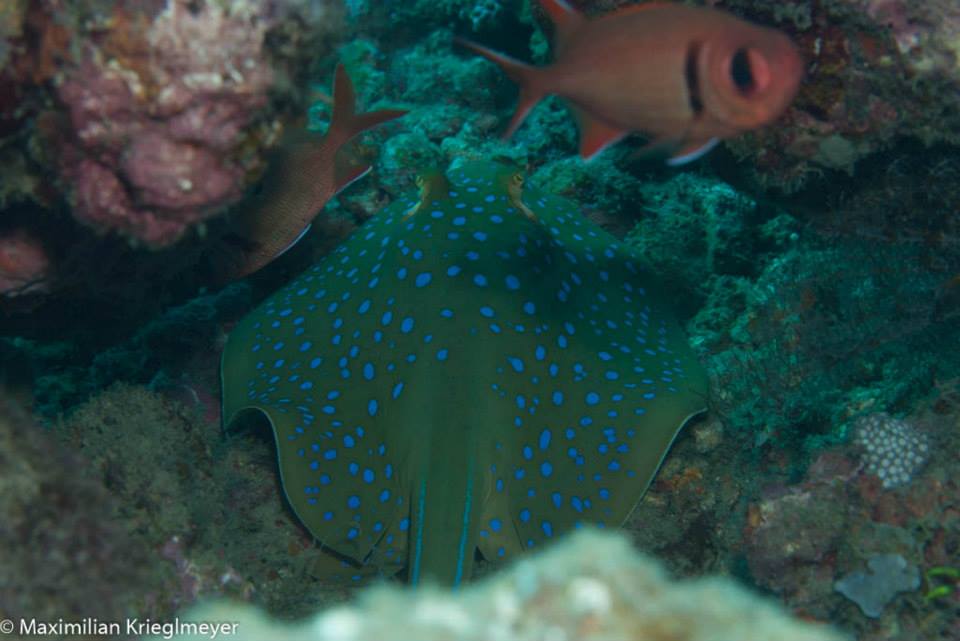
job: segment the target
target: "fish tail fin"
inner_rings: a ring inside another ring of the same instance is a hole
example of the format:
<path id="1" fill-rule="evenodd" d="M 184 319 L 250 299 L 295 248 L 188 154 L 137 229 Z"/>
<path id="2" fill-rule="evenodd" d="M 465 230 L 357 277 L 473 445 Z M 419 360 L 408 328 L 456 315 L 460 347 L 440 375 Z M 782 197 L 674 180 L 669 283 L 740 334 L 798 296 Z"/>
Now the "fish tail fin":
<path id="1" fill-rule="evenodd" d="M 360 113 L 356 113 L 356 98 L 353 84 L 342 63 L 336 66 L 334 85 L 332 118 L 325 139 L 329 147 L 329 156 L 334 157 L 339 149 L 357 135 L 380 124 L 400 117 L 406 114 L 405 110 L 387 109 Z M 349 165 L 345 163 L 336 163 L 336 190 L 339 191 L 369 171 L 369 166 Z"/>
<path id="2" fill-rule="evenodd" d="M 517 108 L 502 136 L 503 139 L 509 139 L 520 126 L 534 106 L 542 100 L 549 93 L 544 85 L 542 70 L 468 40 L 457 37 L 456 41 L 461 45 L 490 60 L 495 63 L 518 85 L 520 92 Z"/>

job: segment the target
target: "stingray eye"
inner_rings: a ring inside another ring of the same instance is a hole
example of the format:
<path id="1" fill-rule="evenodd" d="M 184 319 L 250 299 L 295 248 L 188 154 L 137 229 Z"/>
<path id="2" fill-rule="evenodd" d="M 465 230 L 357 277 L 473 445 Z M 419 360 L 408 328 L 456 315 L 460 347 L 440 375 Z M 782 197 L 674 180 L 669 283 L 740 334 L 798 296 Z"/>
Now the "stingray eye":
<path id="1" fill-rule="evenodd" d="M 770 78 L 769 66 L 764 56 L 755 50 L 746 48 L 739 48 L 733 55 L 730 65 L 730 78 L 734 85 L 741 94 L 746 96 L 765 88 Z"/>
<path id="2" fill-rule="evenodd" d="M 519 174 L 514 174 L 512 177 L 512 182 L 516 185 L 522 185 L 524 182 L 524 177 L 523 175 L 518 173 Z"/>
<path id="3" fill-rule="evenodd" d="M 422 187 L 425 183 L 425 178 L 421 175 L 417 175 L 415 178 L 415 184 L 418 188 Z"/>

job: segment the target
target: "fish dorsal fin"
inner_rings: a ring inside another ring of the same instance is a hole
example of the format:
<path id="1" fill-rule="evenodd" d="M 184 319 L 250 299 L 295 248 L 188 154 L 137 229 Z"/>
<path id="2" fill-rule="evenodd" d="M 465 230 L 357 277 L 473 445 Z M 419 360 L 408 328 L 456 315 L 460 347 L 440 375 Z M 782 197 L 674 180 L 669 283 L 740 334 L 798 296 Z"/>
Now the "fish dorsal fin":
<path id="1" fill-rule="evenodd" d="M 557 51 L 562 50 L 573 34 L 580 29 L 586 21 L 585 17 L 564 0 L 540 0 L 540 6 L 546 12 L 555 28 L 554 44 Z"/>
<path id="2" fill-rule="evenodd" d="M 588 161 L 592 159 L 605 149 L 625 137 L 629 132 L 614 125 L 609 124 L 592 116 L 576 106 L 570 106 L 579 124 L 580 152 L 581 158 Z"/>

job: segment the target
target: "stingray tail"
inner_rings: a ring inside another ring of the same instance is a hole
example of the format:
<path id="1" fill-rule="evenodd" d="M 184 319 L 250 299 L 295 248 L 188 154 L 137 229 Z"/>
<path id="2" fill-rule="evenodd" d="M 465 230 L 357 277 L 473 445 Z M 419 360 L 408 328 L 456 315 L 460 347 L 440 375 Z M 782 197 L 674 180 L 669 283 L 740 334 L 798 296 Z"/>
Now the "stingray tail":
<path id="1" fill-rule="evenodd" d="M 525 63 L 465 39 L 457 38 L 456 42 L 495 63 L 518 85 L 520 92 L 517 108 L 502 136 L 503 139 L 509 139 L 521 125 L 535 105 L 550 93 L 544 81 L 544 70 Z"/>

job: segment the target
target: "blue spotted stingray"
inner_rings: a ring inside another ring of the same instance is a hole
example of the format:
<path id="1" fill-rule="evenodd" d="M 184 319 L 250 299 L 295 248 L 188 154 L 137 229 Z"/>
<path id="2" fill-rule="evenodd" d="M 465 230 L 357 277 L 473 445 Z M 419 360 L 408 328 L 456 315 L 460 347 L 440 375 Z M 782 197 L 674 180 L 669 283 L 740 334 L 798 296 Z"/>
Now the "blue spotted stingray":
<path id="1" fill-rule="evenodd" d="M 273 426 L 284 492 L 298 517 L 323 546 L 385 576 L 406 568 L 411 583 L 426 578 L 453 585 L 470 576 L 477 548 L 488 559 L 508 558 L 583 524 L 620 526 L 641 498 L 681 426 L 704 407 L 707 380 L 655 279 L 640 268 L 630 248 L 583 218 L 571 201 L 524 186 L 522 174 L 502 164 L 476 161 L 420 181 L 420 198 L 403 199 L 382 210 L 339 248 L 266 300 L 231 332 L 222 360 L 223 406 L 227 425 L 248 411 L 262 412 Z"/>

